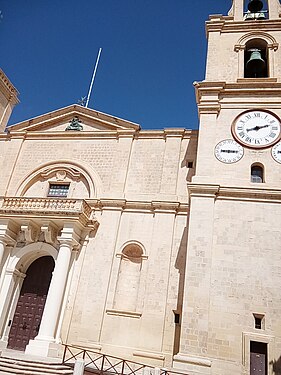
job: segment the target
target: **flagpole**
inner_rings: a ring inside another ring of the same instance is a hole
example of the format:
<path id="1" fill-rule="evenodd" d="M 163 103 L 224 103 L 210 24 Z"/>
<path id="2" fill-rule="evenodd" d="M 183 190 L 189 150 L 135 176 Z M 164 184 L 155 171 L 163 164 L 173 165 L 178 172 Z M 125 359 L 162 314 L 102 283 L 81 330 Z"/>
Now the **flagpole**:
<path id="1" fill-rule="evenodd" d="M 102 48 L 99 48 L 99 50 L 95 66 L 93 73 L 92 78 L 89 89 L 87 98 L 85 107 L 87 108 L 88 106 L 91 94 L 93 85 L 95 78 L 97 69 L 99 62 L 100 57 L 102 50 Z"/>

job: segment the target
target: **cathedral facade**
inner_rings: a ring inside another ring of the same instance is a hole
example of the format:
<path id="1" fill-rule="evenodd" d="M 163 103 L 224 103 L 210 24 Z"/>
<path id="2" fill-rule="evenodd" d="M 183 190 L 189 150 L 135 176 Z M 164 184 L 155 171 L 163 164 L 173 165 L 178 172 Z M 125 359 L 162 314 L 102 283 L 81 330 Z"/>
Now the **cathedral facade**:
<path id="1" fill-rule="evenodd" d="M 172 127 L 162 130 L 144 130 L 137 124 L 77 105 L 72 105 L 5 128 L 12 110 L 18 101 L 16 90 L 4 73 L 0 71 L 0 161 L 1 167 L 0 198 L 0 348 L 8 348 L 39 356 L 59 356 L 64 343 L 160 367 L 167 367 L 193 375 L 256 375 L 277 375 L 281 373 L 281 151 L 281 10 L 279 0 L 234 0 L 228 15 L 211 15 L 206 24 L 208 47 L 205 80 L 194 83 L 200 123 L 199 131 Z"/>

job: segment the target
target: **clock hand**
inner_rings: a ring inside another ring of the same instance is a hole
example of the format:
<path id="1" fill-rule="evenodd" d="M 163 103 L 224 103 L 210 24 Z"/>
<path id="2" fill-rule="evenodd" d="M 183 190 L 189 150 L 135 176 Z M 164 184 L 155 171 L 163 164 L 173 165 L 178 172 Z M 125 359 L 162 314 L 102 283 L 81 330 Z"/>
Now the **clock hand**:
<path id="1" fill-rule="evenodd" d="M 247 132 L 255 130 L 256 131 L 260 129 L 260 127 L 256 126 L 252 128 L 246 130 Z"/>
<path id="2" fill-rule="evenodd" d="M 260 126 L 259 129 L 267 127 L 269 127 L 268 123 L 267 125 Z"/>
<path id="3" fill-rule="evenodd" d="M 268 127 L 269 127 L 268 123 L 267 125 L 260 126 L 256 126 L 253 128 L 247 129 L 247 132 L 254 130 L 257 131 L 263 128 Z"/>

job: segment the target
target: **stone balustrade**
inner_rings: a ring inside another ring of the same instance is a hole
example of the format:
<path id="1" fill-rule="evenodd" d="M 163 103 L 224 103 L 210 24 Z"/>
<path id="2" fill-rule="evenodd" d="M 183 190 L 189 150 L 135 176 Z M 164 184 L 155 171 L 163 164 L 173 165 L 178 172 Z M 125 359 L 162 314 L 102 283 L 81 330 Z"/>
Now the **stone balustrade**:
<path id="1" fill-rule="evenodd" d="M 89 222 L 94 220 L 91 207 L 87 203 L 87 202 L 81 199 L 46 198 L 38 198 L 16 197 L 4 197 L 0 203 L 0 215 L 7 214 L 11 215 L 12 214 L 16 215 L 25 214 L 29 215 L 29 214 L 41 216 L 70 216 L 79 217 L 79 219 L 83 221 L 83 223 Z"/>

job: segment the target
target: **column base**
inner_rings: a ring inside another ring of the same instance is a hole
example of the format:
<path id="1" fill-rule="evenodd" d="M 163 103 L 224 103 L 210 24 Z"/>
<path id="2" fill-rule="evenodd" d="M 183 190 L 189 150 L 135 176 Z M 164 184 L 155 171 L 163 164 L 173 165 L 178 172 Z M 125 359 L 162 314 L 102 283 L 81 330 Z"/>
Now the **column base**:
<path id="1" fill-rule="evenodd" d="M 43 357 L 50 357 L 55 358 L 59 357 L 59 352 L 60 344 L 54 343 L 55 342 L 44 341 L 33 339 L 35 340 L 30 340 L 25 350 L 25 354 Z"/>
<path id="2" fill-rule="evenodd" d="M 6 349 L 8 344 L 8 341 L 4 339 L 1 339 L 0 342 L 0 350 Z"/>
<path id="3" fill-rule="evenodd" d="M 186 372 L 191 375 L 207 375 L 211 374 L 211 371 L 212 361 L 206 358 L 200 357 L 195 357 L 179 353 L 173 357 L 173 368 L 176 369 Z"/>

